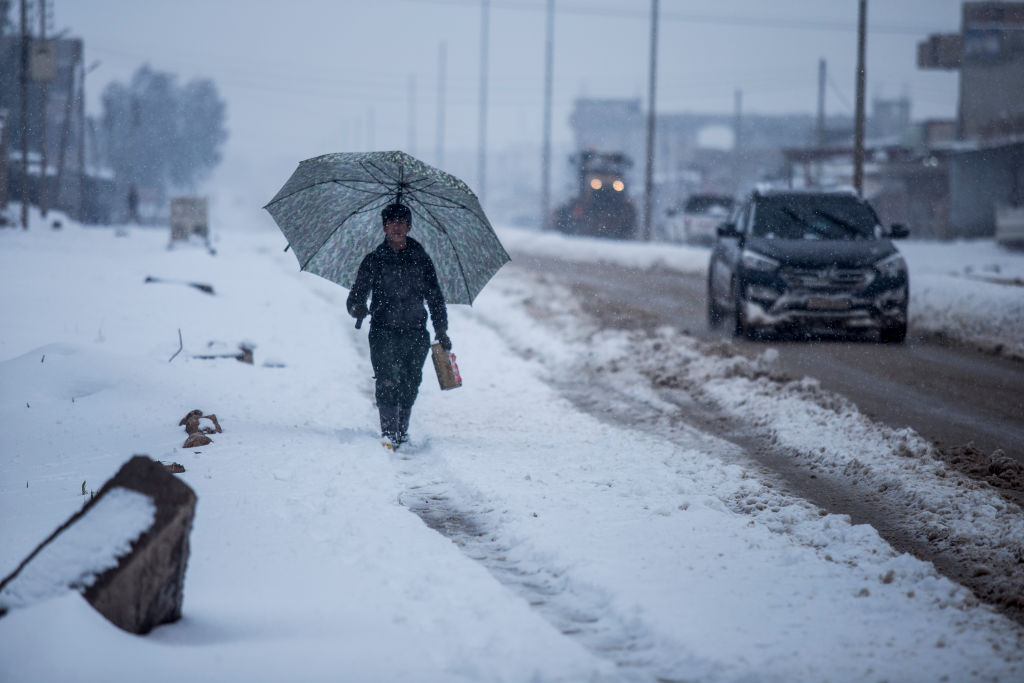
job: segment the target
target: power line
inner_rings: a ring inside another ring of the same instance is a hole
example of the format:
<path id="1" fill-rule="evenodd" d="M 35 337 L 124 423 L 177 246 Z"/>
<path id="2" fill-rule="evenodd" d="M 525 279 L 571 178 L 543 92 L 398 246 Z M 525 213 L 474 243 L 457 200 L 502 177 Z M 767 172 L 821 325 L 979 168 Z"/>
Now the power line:
<path id="1" fill-rule="evenodd" d="M 830 74 L 827 78 L 828 83 L 846 109 L 852 114 L 854 107 L 842 92 L 839 87 L 832 78 Z"/>
<path id="2" fill-rule="evenodd" d="M 856 32 L 857 28 L 855 23 L 839 21 L 809 20 L 790 17 L 774 17 L 768 16 L 744 17 L 675 11 L 661 13 L 661 20 L 665 21 L 712 25 L 783 28 L 805 30 Z M 627 9 L 595 6 L 591 3 L 583 4 L 563 4 L 559 5 L 558 13 L 586 16 L 595 16 L 646 19 L 649 15 L 641 9 Z M 918 35 L 948 30 L 944 27 L 873 24 L 868 29 L 873 33 Z M 544 11 L 544 6 L 537 2 L 499 1 L 493 3 L 492 7 L 508 10 L 527 11 Z M 438 5 L 457 7 L 461 6 L 476 7 L 476 0 L 391 0 L 395 2 Z"/>

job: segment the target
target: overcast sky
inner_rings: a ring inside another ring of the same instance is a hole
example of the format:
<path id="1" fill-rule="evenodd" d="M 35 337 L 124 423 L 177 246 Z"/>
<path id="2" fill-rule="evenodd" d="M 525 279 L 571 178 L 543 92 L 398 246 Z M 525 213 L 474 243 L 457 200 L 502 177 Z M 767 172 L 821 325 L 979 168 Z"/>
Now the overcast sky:
<path id="1" fill-rule="evenodd" d="M 99 113 L 99 95 L 110 80 L 127 81 L 141 63 L 188 78 L 210 77 L 227 102 L 230 135 L 225 166 L 231 169 L 284 165 L 281 183 L 296 160 L 331 151 L 402 148 L 434 161 L 437 136 L 439 45 L 447 44 L 445 155 L 477 148 L 481 42 L 481 0 L 53 0 L 53 29 L 84 38 L 87 63 L 100 62 L 87 78 L 90 112 Z M 735 90 L 742 89 L 745 112 L 814 112 L 819 59 L 828 60 L 828 112 L 853 114 L 857 0 L 660 0 L 657 111 L 732 111 Z M 647 97 L 651 2 L 647 0 L 556 0 L 553 131 L 556 141 L 570 141 L 568 118 L 575 97 Z M 517 143 L 539 144 L 542 132 L 546 0 L 490 0 L 488 147 L 495 150 Z M 873 0 L 869 1 L 868 95 L 893 97 L 905 92 L 912 98 L 914 119 L 955 116 L 957 74 L 916 69 L 916 43 L 932 32 L 956 32 L 960 22 L 960 0 Z"/>

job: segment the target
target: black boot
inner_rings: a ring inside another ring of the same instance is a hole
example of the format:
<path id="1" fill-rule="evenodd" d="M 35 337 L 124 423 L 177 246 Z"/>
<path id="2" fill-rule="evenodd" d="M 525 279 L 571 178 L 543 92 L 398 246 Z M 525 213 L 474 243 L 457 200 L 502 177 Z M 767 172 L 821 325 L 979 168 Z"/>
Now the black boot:
<path id="1" fill-rule="evenodd" d="M 411 414 L 411 406 L 409 407 L 400 407 L 398 410 L 397 424 L 398 432 L 398 443 L 404 443 L 409 440 L 408 431 Z"/>
<path id="2" fill-rule="evenodd" d="M 380 405 L 378 407 L 380 419 L 382 437 L 390 441 L 394 444 L 399 444 L 399 408 L 396 406 L 388 406 Z"/>

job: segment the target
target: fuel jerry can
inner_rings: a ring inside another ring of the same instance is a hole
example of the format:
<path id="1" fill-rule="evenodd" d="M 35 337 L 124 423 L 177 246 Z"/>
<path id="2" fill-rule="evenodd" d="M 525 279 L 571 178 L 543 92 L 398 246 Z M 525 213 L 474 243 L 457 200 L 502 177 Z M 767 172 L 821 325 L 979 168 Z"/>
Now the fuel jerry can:
<path id="1" fill-rule="evenodd" d="M 431 351 L 432 359 L 441 390 L 448 390 L 460 387 L 462 385 L 462 381 L 456 361 L 455 354 L 445 351 L 439 342 L 431 345 Z"/>

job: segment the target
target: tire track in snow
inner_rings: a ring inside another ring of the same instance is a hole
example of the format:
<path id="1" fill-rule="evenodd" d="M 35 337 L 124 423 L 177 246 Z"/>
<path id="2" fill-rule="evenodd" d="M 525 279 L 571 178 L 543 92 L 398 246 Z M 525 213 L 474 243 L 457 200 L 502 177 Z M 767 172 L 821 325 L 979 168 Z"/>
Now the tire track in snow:
<path id="1" fill-rule="evenodd" d="M 619 673 L 614 680 L 666 682 L 720 679 L 719 666 L 684 655 L 679 644 L 660 640 L 641 620 L 618 613 L 612 605 L 610 597 L 600 589 L 574 579 L 566 569 L 554 566 L 522 544 L 515 544 L 502 537 L 498 513 L 482 502 L 480 496 L 453 481 L 438 456 L 432 453 L 428 441 L 392 455 L 405 490 L 399 494 L 399 502 L 418 516 L 428 526 L 453 542 L 466 556 L 482 565 L 493 577 L 528 603 L 531 607 L 565 636 L 573 638 L 595 655 L 614 663 Z"/>

